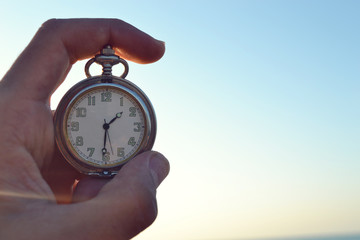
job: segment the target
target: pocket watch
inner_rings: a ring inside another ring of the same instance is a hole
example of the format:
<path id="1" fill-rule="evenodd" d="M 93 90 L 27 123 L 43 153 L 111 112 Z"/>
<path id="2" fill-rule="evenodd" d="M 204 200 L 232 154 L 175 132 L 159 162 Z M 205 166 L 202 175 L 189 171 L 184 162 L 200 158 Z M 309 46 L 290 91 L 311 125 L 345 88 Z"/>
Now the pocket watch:
<path id="1" fill-rule="evenodd" d="M 84 174 L 102 177 L 110 177 L 115 175 L 124 164 L 140 153 L 152 149 L 156 134 L 156 119 L 154 110 L 150 101 L 143 91 L 133 83 L 125 79 L 129 68 L 125 60 L 116 55 L 111 46 L 107 44 L 100 53 L 86 63 L 85 68 L 86 78 L 75 85 L 64 95 L 57 108 L 54 116 L 55 138 L 58 148 L 63 156 L 75 169 Z M 102 75 L 96 76 L 91 76 L 89 69 L 94 62 L 103 66 Z M 119 77 L 112 75 L 112 66 L 119 63 L 124 66 L 124 73 Z"/>

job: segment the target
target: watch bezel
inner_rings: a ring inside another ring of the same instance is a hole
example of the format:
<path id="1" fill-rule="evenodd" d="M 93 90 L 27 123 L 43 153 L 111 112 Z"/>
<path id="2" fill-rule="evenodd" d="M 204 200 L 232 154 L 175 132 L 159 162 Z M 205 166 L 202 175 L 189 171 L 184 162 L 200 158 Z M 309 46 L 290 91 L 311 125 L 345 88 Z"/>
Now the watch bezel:
<path id="1" fill-rule="evenodd" d="M 99 176 L 104 177 L 108 177 L 116 175 L 120 168 L 135 156 L 145 151 L 151 150 L 154 144 L 156 135 L 156 118 L 154 109 L 149 99 L 143 91 L 133 83 L 125 79 L 114 76 L 105 76 L 95 76 L 81 81 L 72 87 L 62 98 L 54 114 L 55 136 L 56 145 L 65 159 L 70 164 L 80 172 L 87 175 Z M 67 136 L 67 123 L 66 119 L 68 110 L 76 99 L 85 92 L 100 87 L 112 87 L 120 90 L 133 97 L 139 105 L 144 115 L 145 126 L 144 137 L 138 149 L 128 158 L 115 166 L 107 167 L 94 166 L 90 164 L 86 164 L 75 151 L 68 143 Z"/>

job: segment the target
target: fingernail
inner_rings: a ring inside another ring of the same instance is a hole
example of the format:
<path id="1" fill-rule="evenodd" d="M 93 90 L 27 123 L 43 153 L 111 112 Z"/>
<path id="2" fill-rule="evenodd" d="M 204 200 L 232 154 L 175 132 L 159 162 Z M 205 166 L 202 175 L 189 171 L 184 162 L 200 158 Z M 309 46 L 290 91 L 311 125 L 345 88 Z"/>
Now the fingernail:
<path id="1" fill-rule="evenodd" d="M 167 44 L 163 41 L 159 40 L 157 41 L 159 42 L 164 46 Z"/>
<path id="2" fill-rule="evenodd" d="M 170 168 L 168 160 L 161 154 L 157 152 L 152 152 L 152 154 L 149 161 L 149 166 L 151 174 L 153 178 L 154 182 L 156 186 L 159 186 L 161 182 L 165 179 L 169 172 Z"/>
<path id="3" fill-rule="evenodd" d="M 157 43 L 163 48 L 165 49 L 166 45 L 167 44 L 163 41 L 159 40 L 156 39 Z"/>

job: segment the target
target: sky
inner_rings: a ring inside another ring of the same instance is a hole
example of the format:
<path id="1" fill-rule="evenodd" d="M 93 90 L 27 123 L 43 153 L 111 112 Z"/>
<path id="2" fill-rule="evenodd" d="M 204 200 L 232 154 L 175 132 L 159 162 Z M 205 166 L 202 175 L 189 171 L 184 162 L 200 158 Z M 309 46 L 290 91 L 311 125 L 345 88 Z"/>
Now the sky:
<path id="1" fill-rule="evenodd" d="M 127 78 L 143 89 L 153 103 L 157 115 L 158 129 L 154 149 L 163 153 L 171 162 L 171 173 L 158 190 L 159 215 L 154 224 L 134 239 L 174 239 L 191 240 L 236 239 L 353 234 L 360 234 L 360 82 L 360 1 L 335 1 L 306 0 L 300 1 L 249 1 L 202 1 L 198 0 L 168 1 L 40 1 L 15 0 L 1 3 L 0 12 L 0 75 L 3 76 L 43 22 L 50 18 L 120 18 L 166 43 L 166 53 L 159 62 L 147 65 L 130 64 L 130 71 Z M 55 109 L 64 92 L 85 76 L 83 71 L 85 60 L 74 65 L 63 85 L 53 94 L 51 106 Z"/>

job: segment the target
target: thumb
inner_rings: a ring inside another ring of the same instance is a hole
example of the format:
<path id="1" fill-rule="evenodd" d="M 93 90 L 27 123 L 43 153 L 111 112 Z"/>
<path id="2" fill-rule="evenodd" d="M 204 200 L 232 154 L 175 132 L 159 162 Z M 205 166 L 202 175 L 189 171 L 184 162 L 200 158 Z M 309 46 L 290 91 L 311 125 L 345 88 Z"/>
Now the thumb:
<path id="1" fill-rule="evenodd" d="M 93 240 L 99 237 L 106 239 L 119 239 L 119 237 L 126 239 L 132 238 L 150 225 L 155 219 L 157 215 L 156 190 L 159 185 L 167 175 L 169 171 L 169 163 L 165 157 L 159 153 L 155 152 L 146 152 L 139 155 L 126 164 L 113 179 L 105 183 L 102 179 L 95 179 L 86 183 L 91 184 L 93 181 L 94 191 L 88 190 L 83 191 L 79 189 L 75 192 L 75 198 L 84 200 L 88 197 L 93 199 L 81 203 L 82 209 L 81 210 L 82 219 L 86 220 L 87 236 L 91 236 Z M 101 219 L 106 222 L 100 225 L 97 219 Z M 83 188 L 89 188 L 84 181 Z M 76 196 L 76 194 L 83 194 L 86 196 Z M 100 180 L 94 185 L 94 180 Z"/>

